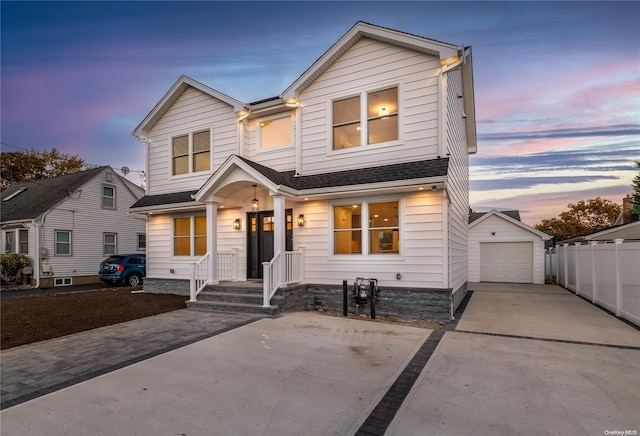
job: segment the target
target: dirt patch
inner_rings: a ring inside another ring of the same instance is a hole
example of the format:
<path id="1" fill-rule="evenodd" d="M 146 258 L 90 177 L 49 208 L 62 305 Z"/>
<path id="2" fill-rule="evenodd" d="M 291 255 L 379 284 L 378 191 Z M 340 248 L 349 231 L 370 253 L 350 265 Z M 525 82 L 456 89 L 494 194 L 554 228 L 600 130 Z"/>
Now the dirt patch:
<path id="1" fill-rule="evenodd" d="M 136 288 L 125 287 L 47 295 L 29 296 L 2 299 L 1 304 L 0 330 L 1 334 L 0 349 L 6 349 L 21 345 L 55 338 L 96 328 L 185 308 L 185 302 L 188 297 L 175 295 L 143 293 L 132 293 Z"/>
<path id="2" fill-rule="evenodd" d="M 367 320 L 373 322 L 391 323 L 400 324 L 429 329 L 438 329 L 446 327 L 446 323 L 442 322 L 408 319 L 396 317 L 381 316 L 377 316 L 376 319 L 372 319 L 367 315 L 363 315 L 349 314 L 346 318 L 362 320 Z M 321 309 L 318 313 L 329 316 L 345 318 L 340 312 L 322 311 Z M 397 333 L 390 331 L 385 331 L 384 334 L 393 335 L 397 335 Z"/>

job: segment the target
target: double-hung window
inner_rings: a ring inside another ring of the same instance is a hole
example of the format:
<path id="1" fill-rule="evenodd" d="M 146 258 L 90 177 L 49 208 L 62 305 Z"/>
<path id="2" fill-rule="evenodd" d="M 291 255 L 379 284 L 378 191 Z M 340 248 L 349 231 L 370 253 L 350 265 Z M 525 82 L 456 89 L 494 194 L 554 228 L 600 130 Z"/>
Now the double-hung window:
<path id="1" fill-rule="evenodd" d="M 10 253 L 28 254 L 28 229 L 12 229 L 4 232 L 5 252 Z"/>
<path id="2" fill-rule="evenodd" d="M 55 255 L 60 256 L 68 256 L 72 255 L 72 232 L 65 230 L 54 230 L 55 246 Z"/>
<path id="3" fill-rule="evenodd" d="M 103 254 L 106 256 L 117 254 L 117 233 L 103 233 Z"/>
<path id="4" fill-rule="evenodd" d="M 111 209 L 115 209 L 115 187 L 111 186 L 104 185 L 102 188 L 102 208 Z"/>
<path id="5" fill-rule="evenodd" d="M 206 216 L 194 216 L 190 217 L 182 217 L 174 218 L 174 256 L 201 256 L 206 254 L 206 243 L 207 239 L 206 228 Z"/>
<path id="6" fill-rule="evenodd" d="M 211 166 L 211 129 L 201 131 L 179 136 L 172 138 L 172 174 L 177 175 L 186 174 L 194 172 L 208 171 Z"/>
<path id="7" fill-rule="evenodd" d="M 398 87 L 394 87 L 370 92 L 364 92 L 359 95 L 332 101 L 332 138 L 333 149 L 337 150 L 359 146 L 363 144 L 373 144 L 392 141 L 399 139 L 398 115 Z"/>
<path id="8" fill-rule="evenodd" d="M 399 254 L 400 250 L 399 231 L 399 204 L 397 200 L 388 202 L 365 202 L 356 204 L 333 206 L 333 246 L 335 255 L 374 255 Z"/>
<path id="9" fill-rule="evenodd" d="M 146 250 L 146 234 L 144 233 L 138 233 L 137 236 L 137 250 L 142 251 Z"/>

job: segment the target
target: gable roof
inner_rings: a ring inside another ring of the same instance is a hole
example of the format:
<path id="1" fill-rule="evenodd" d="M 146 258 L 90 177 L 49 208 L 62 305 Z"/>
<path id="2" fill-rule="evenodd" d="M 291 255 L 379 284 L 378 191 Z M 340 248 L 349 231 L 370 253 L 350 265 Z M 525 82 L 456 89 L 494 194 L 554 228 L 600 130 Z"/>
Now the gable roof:
<path id="1" fill-rule="evenodd" d="M 303 176 L 296 176 L 294 171 L 279 172 L 240 156 L 231 155 L 198 191 L 191 191 L 145 196 L 133 205 L 131 209 L 150 208 L 166 205 L 176 205 L 203 201 L 225 185 L 225 178 L 236 169 L 243 171 L 250 179 L 260 183 L 275 192 L 285 193 L 292 196 L 315 195 L 357 190 L 364 187 L 371 189 L 372 185 L 385 186 L 403 186 L 419 184 L 440 183 L 446 179 L 448 168 L 448 158 L 436 159 L 333 172 Z"/>
<path id="2" fill-rule="evenodd" d="M 540 237 L 544 240 L 550 240 L 552 237 L 549 235 L 525 224 L 520 221 L 510 216 L 503 212 L 498 211 L 494 209 L 488 212 L 484 213 L 480 217 L 469 223 L 469 231 L 473 227 L 488 219 L 493 216 L 500 218 L 525 230 L 530 232 Z M 517 212 L 519 217 L 519 211 L 508 211 L 511 212 Z"/>
<path id="3" fill-rule="evenodd" d="M 640 221 L 639 221 L 613 226 L 591 234 L 577 237 L 557 242 L 556 244 L 559 245 L 567 243 L 572 244 L 576 242 L 595 241 L 611 241 L 617 239 L 623 239 L 628 242 L 635 241 L 640 241 Z"/>
<path id="4" fill-rule="evenodd" d="M 520 215 L 518 210 L 511 210 L 507 211 L 499 211 L 502 213 L 510 217 L 519 221 L 521 221 Z M 470 214 L 469 213 L 469 218 L 468 223 L 470 224 L 488 213 L 489 212 L 475 212 Z"/>
<path id="5" fill-rule="evenodd" d="M 135 137 L 140 138 L 146 136 L 148 133 L 169 109 L 186 90 L 191 87 L 196 89 L 233 107 L 234 113 L 243 109 L 245 104 L 229 96 L 186 76 L 182 75 L 156 105 L 152 110 L 136 128 L 132 133 Z"/>
<path id="6" fill-rule="evenodd" d="M 0 221 L 4 223 L 12 221 L 30 220 L 36 218 L 72 194 L 86 183 L 104 170 L 108 166 L 104 166 L 93 169 L 55 177 L 22 182 L 12 185 L 0 194 L 1 202 L 1 210 Z"/>

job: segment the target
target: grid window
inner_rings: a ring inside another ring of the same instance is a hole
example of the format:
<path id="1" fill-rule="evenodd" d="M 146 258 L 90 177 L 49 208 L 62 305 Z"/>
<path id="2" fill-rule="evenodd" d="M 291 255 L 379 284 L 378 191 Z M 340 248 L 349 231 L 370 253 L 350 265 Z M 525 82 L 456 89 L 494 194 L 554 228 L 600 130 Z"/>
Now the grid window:
<path id="1" fill-rule="evenodd" d="M 350 205 L 348 206 L 334 206 L 334 254 L 362 254 L 362 234 L 361 205 Z"/>
<path id="2" fill-rule="evenodd" d="M 386 203 L 373 203 L 369 204 L 369 254 L 399 254 L 399 235 L 398 212 L 398 202 L 388 202 Z"/>
<path id="3" fill-rule="evenodd" d="M 207 253 L 207 246 L 206 217 L 201 216 L 195 217 L 186 217 L 174 218 L 174 256 L 201 256 Z"/>
<path id="4" fill-rule="evenodd" d="M 110 255 L 115 255 L 117 252 L 117 235 L 114 233 L 103 233 L 103 254 L 107 256 Z"/>
<path id="5" fill-rule="evenodd" d="M 115 209 L 115 188 L 110 186 L 102 186 L 102 208 Z"/>
<path id="6" fill-rule="evenodd" d="M 193 172 L 208 171 L 211 167 L 211 130 L 205 130 L 199 132 L 187 134 L 172 138 L 172 174 L 175 175 L 187 174 Z"/>
<path id="7" fill-rule="evenodd" d="M 55 255 L 60 256 L 70 256 L 72 253 L 71 247 L 72 241 L 72 236 L 71 231 L 59 230 L 55 230 Z"/>
<path id="8" fill-rule="evenodd" d="M 360 115 L 360 97 L 358 96 L 341 100 L 333 101 L 333 146 L 335 150 L 353 147 L 360 145 L 360 132 L 361 128 Z"/>
<path id="9" fill-rule="evenodd" d="M 28 230 L 24 229 L 20 229 L 19 231 L 18 229 L 18 252 L 21 254 L 28 254 Z"/>

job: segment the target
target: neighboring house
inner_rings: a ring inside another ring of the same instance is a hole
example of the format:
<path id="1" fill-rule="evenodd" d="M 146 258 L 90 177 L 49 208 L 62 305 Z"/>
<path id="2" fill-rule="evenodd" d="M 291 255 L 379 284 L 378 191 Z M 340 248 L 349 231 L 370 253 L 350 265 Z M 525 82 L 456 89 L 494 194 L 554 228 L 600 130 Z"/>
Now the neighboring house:
<path id="1" fill-rule="evenodd" d="M 94 169 L 56 177 L 22 182 L 11 186 L 0 194 L 1 206 L 2 251 L 20 253 L 28 256 L 33 285 L 37 287 L 49 287 L 82 284 L 98 282 L 97 275 L 100 262 L 110 254 L 136 252 L 144 253 L 146 249 L 146 223 L 142 219 L 128 216 L 129 207 L 144 195 L 144 190 L 118 175 L 108 165 Z"/>
<path id="2" fill-rule="evenodd" d="M 501 211 L 493 210 L 485 213 L 473 213 L 469 215 L 468 241 L 468 274 L 470 282 L 501 282 L 545 284 L 545 241 L 551 240 L 551 236 L 521 222 L 518 211 Z"/>
<path id="3" fill-rule="evenodd" d="M 588 235 L 577 237 L 562 241 L 558 241 L 556 245 L 562 245 L 567 244 L 574 245 L 578 242 L 581 243 L 598 242 L 602 243 L 607 242 L 612 242 L 616 240 L 623 240 L 623 242 L 640 242 L 640 221 L 631 222 L 631 223 L 616 225 Z"/>
<path id="4" fill-rule="evenodd" d="M 442 42 L 359 22 L 277 97 L 246 104 L 184 76 L 178 80 L 132 133 L 147 146 L 147 193 L 130 211 L 148 216 L 147 291 L 187 293 L 194 261 L 197 275 L 204 266 L 205 282 L 213 284 L 226 280 L 264 280 L 266 307 L 275 289 L 297 283 L 325 306 L 333 304 L 326 295 L 335 295 L 340 305 L 342 280 L 354 281 L 357 277 L 376 278 L 381 291 L 380 311 L 399 300 L 416 311 L 427 313 L 433 301 L 445 308 L 447 318 L 467 292 L 468 155 L 477 152 L 471 48 Z"/>

